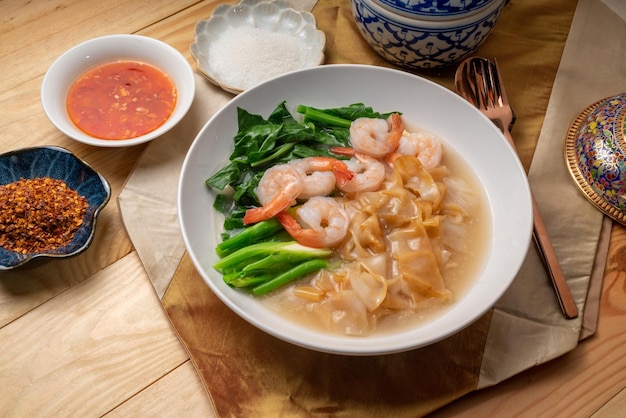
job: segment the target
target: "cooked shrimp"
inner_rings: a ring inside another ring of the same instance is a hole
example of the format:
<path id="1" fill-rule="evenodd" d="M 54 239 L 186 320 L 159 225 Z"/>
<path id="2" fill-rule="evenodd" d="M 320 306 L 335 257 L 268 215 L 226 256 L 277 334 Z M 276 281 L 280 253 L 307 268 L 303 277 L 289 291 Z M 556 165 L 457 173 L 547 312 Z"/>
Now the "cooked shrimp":
<path id="1" fill-rule="evenodd" d="M 357 151 L 377 158 L 381 158 L 393 152 L 397 149 L 401 137 L 404 130 L 401 116 L 395 112 L 386 120 L 374 118 L 359 118 L 352 122 L 350 129 L 350 141 L 353 148 Z"/>
<path id="2" fill-rule="evenodd" d="M 297 197 L 301 192 L 303 188 L 303 180 L 298 170 L 287 164 L 279 164 L 266 170 L 259 182 L 255 192 L 259 201 L 263 206 L 250 209 L 247 210 L 243 220 L 245 224 L 256 223 L 273 217 L 294 204 Z"/>
<path id="3" fill-rule="evenodd" d="M 297 221 L 292 215 L 285 211 L 279 213 L 277 217 L 289 234 L 299 243 L 306 246 L 318 248 L 325 247 L 333 247 L 340 243 L 346 236 L 350 221 L 347 212 L 341 203 L 330 197 L 314 196 L 296 210 Z"/>
<path id="4" fill-rule="evenodd" d="M 336 183 L 344 184 L 353 178 L 353 173 L 349 171 L 345 162 L 334 158 L 324 157 L 309 157 L 290 161 L 289 164 L 298 170 L 303 178 L 303 189 L 298 197 L 302 199 L 308 199 L 313 196 L 327 196 L 335 190 Z"/>
<path id="5" fill-rule="evenodd" d="M 402 136 L 399 142 L 397 153 L 401 155 L 409 155 L 416 156 L 427 170 L 437 167 L 441 162 L 443 152 L 443 148 L 441 142 L 431 134 L 423 131 L 406 134 Z"/>
<path id="6" fill-rule="evenodd" d="M 330 149 L 334 153 L 341 155 L 351 156 L 352 158 L 345 163 L 354 175 L 352 179 L 344 184 L 338 184 L 338 189 L 344 192 L 375 191 L 380 188 L 385 178 L 385 165 L 378 160 L 368 155 L 357 152 L 350 148 L 334 147 Z"/>
<path id="7" fill-rule="evenodd" d="M 332 172 L 324 171 L 314 171 L 304 176 L 303 184 L 304 184 L 302 191 L 297 198 L 305 200 L 315 196 L 327 196 L 331 194 L 335 191 L 337 182 L 335 176 Z"/>

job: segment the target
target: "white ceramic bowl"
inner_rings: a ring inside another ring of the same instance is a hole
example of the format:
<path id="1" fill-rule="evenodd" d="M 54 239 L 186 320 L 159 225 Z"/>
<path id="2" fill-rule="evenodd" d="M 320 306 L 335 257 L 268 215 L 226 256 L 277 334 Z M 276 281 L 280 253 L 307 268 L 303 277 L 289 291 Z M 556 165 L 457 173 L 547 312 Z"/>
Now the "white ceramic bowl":
<path id="1" fill-rule="evenodd" d="M 290 71 L 317 66 L 324 62 L 325 33 L 317 29 L 315 18 L 311 13 L 298 11 L 292 8 L 287 0 L 276 0 L 268 2 L 259 2 L 255 0 L 243 0 L 235 5 L 224 4 L 217 6 L 210 18 L 197 23 L 195 30 L 195 39 L 190 48 L 200 71 L 210 81 L 227 91 L 237 94 L 257 84 Z M 241 38 L 245 30 L 251 33 L 246 39 Z"/>
<path id="2" fill-rule="evenodd" d="M 507 0 L 495 0 L 475 13 L 452 19 L 443 19 L 435 20 L 417 17 L 408 17 L 383 7 L 374 0 L 350 0 L 352 13 L 358 29 L 363 37 L 374 51 L 393 64 L 410 69 L 437 68 L 457 62 L 469 55 L 488 37 L 498 20 Z"/>
<path id="3" fill-rule="evenodd" d="M 147 142 L 164 134 L 176 125 L 190 109 L 195 93 L 195 80 L 193 70 L 183 55 L 166 43 L 149 37 L 127 34 L 118 34 L 95 38 L 76 45 L 57 58 L 49 68 L 44 77 L 41 88 L 41 99 L 44 111 L 52 123 L 66 135 L 80 142 L 95 146 L 110 147 L 130 146 Z M 77 77 L 97 65 L 118 60 L 134 60 L 153 65 L 170 76 L 177 89 L 177 102 L 174 110 L 165 123 L 153 131 L 135 138 L 120 140 L 109 140 L 92 137 L 76 127 L 69 117 L 66 108 L 66 103 L 68 90 Z"/>
<path id="4" fill-rule="evenodd" d="M 196 268 L 206 283 L 219 298 L 236 313 L 255 326 L 285 341 L 319 351 L 355 355 L 367 355 L 392 353 L 428 345 L 459 331 L 476 320 L 492 307 L 514 279 L 529 247 L 532 227 L 532 206 L 527 178 L 518 158 L 501 133 L 488 119 L 466 101 L 443 87 L 420 77 L 401 71 L 381 67 L 354 65 L 326 65 L 287 74 L 259 85 L 237 96 L 212 117 L 195 138 L 184 161 L 179 182 L 178 200 L 179 220 L 185 245 Z M 401 111 L 406 122 L 437 134 L 472 167 L 485 190 L 492 219 L 490 243 L 491 249 L 483 268 L 465 295 L 441 315 L 429 322 L 393 333 L 360 337 L 334 335 L 306 328 L 274 312 L 245 292 L 227 286 L 212 266 L 218 259 L 214 249 L 220 241 L 223 219 L 212 207 L 216 195 L 205 187 L 205 180 L 228 162 L 237 128 L 237 107 L 267 117 L 283 99 L 291 112 L 300 104 L 321 108 L 344 106 L 353 103 L 363 103 L 380 111 Z"/>

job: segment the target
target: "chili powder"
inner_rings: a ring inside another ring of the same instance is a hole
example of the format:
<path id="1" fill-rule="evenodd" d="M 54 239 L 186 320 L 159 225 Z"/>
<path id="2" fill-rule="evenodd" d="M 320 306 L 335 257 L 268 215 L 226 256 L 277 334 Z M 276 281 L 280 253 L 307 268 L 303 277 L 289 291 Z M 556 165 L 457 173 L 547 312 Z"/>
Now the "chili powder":
<path id="1" fill-rule="evenodd" d="M 88 207 L 87 199 L 68 187 L 64 181 L 45 177 L 30 179 L 23 179 L 4 185 L 0 185 L 0 246 L 10 251 L 23 254 L 49 251 L 67 245 L 73 238 L 82 223 Z"/>

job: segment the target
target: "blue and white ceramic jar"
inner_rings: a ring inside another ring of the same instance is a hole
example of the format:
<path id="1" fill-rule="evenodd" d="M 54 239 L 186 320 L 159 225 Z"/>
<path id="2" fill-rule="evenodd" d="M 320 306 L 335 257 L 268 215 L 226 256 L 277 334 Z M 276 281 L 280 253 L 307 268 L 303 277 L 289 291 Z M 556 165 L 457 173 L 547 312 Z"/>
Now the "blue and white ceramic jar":
<path id="1" fill-rule="evenodd" d="M 478 12 L 487 7 L 496 0 L 374 0 L 382 6 L 398 14 L 413 18 L 430 19 L 445 19 L 447 20 L 465 17 Z"/>
<path id="2" fill-rule="evenodd" d="M 401 15 L 383 7 L 374 0 L 351 0 L 351 10 L 357 26 L 361 34 L 373 50 L 393 64 L 410 69 L 434 68 L 458 62 L 475 50 L 490 34 L 499 18 L 506 0 L 492 0 L 485 7 L 474 13 L 451 19 L 424 19 Z"/>

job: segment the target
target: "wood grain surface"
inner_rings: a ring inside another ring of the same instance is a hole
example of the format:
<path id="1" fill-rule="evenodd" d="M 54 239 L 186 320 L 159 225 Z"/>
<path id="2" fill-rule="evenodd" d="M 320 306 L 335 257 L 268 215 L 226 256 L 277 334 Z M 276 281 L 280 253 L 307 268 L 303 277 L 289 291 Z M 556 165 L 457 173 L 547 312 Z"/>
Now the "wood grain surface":
<path id="1" fill-rule="evenodd" d="M 192 61 L 189 49 L 195 23 L 210 16 L 218 1 L 175 0 L 53 0 L 49 1 L 1 0 L 0 5 L 0 153 L 27 146 L 55 144 L 70 149 L 102 173 L 112 185 L 112 200 L 102 213 L 93 244 L 86 252 L 72 259 L 41 264 L 0 276 L 0 417 L 121 416 L 214 416 L 212 403 L 167 318 L 126 233 L 115 201 L 146 145 L 124 148 L 98 148 L 76 143 L 56 130 L 43 113 L 38 94 L 46 69 L 61 53 L 78 43 L 97 36 L 118 33 L 138 33 L 168 42 Z M 567 355 L 528 371 L 494 387 L 471 394 L 436 412 L 433 416 L 525 416 L 602 417 L 623 416 L 626 406 L 626 228 L 614 225 L 602 297 L 598 333 Z"/>

